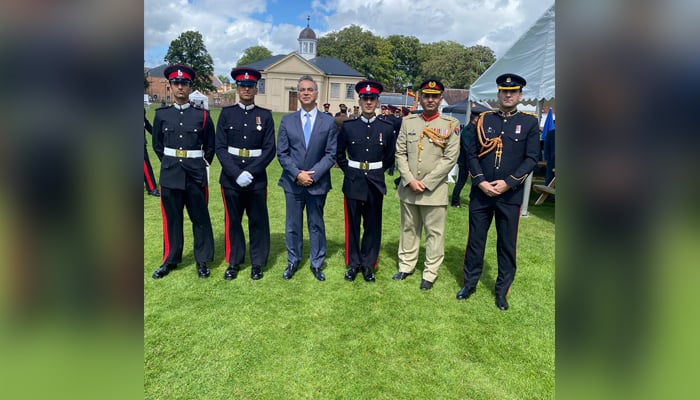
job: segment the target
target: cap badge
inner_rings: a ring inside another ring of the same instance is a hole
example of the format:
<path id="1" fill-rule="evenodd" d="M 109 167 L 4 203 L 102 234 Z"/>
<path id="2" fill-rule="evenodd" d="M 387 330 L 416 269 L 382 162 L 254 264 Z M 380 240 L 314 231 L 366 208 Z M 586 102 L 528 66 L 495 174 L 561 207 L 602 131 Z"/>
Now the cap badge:
<path id="1" fill-rule="evenodd" d="M 506 81 L 507 83 L 511 83 L 512 81 L 511 77 L 507 77 Z"/>
<path id="2" fill-rule="evenodd" d="M 249 79 L 249 74 L 246 72 L 244 75 L 244 79 L 247 80 Z"/>
<path id="3" fill-rule="evenodd" d="M 436 85 L 437 84 L 433 81 L 430 81 L 428 84 L 428 85 L 430 88 L 434 88 Z"/>
<path id="4" fill-rule="evenodd" d="M 178 77 L 182 77 L 183 75 L 182 71 L 179 69 L 178 68 L 177 75 Z"/>
<path id="5" fill-rule="evenodd" d="M 371 92 L 371 86 L 368 84 L 366 87 L 366 92 Z"/>

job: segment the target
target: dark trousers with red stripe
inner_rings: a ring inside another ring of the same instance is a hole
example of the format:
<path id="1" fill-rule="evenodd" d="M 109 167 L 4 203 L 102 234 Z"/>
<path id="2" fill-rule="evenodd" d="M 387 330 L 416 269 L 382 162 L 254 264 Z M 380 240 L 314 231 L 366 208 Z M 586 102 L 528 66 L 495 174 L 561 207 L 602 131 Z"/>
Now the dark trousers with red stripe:
<path id="1" fill-rule="evenodd" d="M 183 222 L 184 208 L 186 208 L 192 224 L 194 245 L 194 258 L 196 262 L 213 262 L 214 250 L 214 239 L 208 207 L 208 186 L 203 187 L 188 179 L 185 190 L 161 187 L 161 205 L 163 216 L 164 242 L 164 249 L 163 264 L 177 264 L 181 262 L 184 243 L 183 232 Z"/>
<path id="2" fill-rule="evenodd" d="M 346 243 L 346 262 L 347 266 L 362 267 L 362 266 L 375 268 L 377 262 L 381 241 L 383 195 L 379 191 L 372 187 L 369 188 L 368 200 L 357 200 L 345 197 L 345 221 Z M 360 239 L 360 228 L 361 222 L 363 231 L 362 237 Z"/>
<path id="3" fill-rule="evenodd" d="M 469 207 L 469 231 L 463 266 L 464 280 L 464 287 L 475 287 L 482 273 L 487 236 L 492 220 L 496 221 L 498 273 L 495 288 L 496 295 L 507 295 L 509 289 L 514 280 L 516 269 L 516 246 L 518 226 L 520 215 L 520 204 L 508 204 L 490 199 L 486 201 L 478 200 L 471 195 Z M 480 190 L 476 188 L 472 190 Z"/>
<path id="4" fill-rule="evenodd" d="M 149 158 L 147 150 L 145 145 L 144 150 L 144 176 L 146 187 L 148 191 L 152 191 L 156 189 L 156 181 L 152 167 Z"/>
<path id="5" fill-rule="evenodd" d="M 238 190 L 222 187 L 222 193 L 225 211 L 225 225 L 226 259 L 230 264 L 237 265 L 241 264 L 245 261 L 246 245 L 242 223 L 243 213 L 248 216 L 248 228 L 250 244 L 250 259 L 252 265 L 262 266 L 266 265 L 270 250 L 270 230 L 267 203 L 267 189 L 249 190 Z"/>

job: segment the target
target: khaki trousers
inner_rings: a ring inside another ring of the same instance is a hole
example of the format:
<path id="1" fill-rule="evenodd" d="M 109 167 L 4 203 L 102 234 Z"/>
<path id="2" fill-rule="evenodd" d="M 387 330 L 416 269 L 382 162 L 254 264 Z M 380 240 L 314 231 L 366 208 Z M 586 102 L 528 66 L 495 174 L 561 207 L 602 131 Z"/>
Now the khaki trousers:
<path id="1" fill-rule="evenodd" d="M 416 267 L 420 246 L 421 234 L 424 228 L 426 237 L 425 244 L 425 256 L 424 269 L 422 277 L 427 281 L 434 282 L 444 258 L 444 229 L 447 212 L 447 206 L 433 206 L 417 205 L 401 202 L 401 230 L 398 253 L 399 272 L 412 273 Z"/>

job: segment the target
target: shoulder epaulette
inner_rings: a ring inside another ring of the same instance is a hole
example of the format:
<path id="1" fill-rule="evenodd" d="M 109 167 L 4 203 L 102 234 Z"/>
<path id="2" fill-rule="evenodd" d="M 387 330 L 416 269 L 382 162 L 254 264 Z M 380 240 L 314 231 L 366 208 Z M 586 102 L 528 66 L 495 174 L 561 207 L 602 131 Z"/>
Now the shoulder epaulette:
<path id="1" fill-rule="evenodd" d="M 261 107 L 256 104 L 255 107 L 265 111 L 270 111 L 271 113 L 271 109 L 266 108 L 262 107 Z"/>
<path id="2" fill-rule="evenodd" d="M 450 121 L 450 122 L 459 121 L 457 118 L 450 116 L 442 114 L 440 114 L 440 118 Z"/>
<path id="3" fill-rule="evenodd" d="M 537 118 L 539 117 L 534 113 L 529 112 L 521 111 L 522 114 L 531 116 Z"/>
<path id="4" fill-rule="evenodd" d="M 155 110 L 156 111 L 166 109 L 172 107 L 170 106 L 163 106 L 165 107 L 160 107 Z"/>
<path id="5" fill-rule="evenodd" d="M 408 115 L 403 117 L 404 120 L 409 119 L 414 119 L 420 116 L 420 114 L 410 114 Z"/>

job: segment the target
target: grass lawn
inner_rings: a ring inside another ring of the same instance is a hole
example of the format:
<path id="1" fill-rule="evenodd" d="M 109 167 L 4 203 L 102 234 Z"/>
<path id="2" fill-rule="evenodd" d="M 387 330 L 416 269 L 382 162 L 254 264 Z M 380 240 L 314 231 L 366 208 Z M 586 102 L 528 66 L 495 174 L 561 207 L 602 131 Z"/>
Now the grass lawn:
<path id="1" fill-rule="evenodd" d="M 462 191 L 462 209 L 449 208 L 446 229 L 445 261 L 432 291 L 419 291 L 422 250 L 416 273 L 404 281 L 390 280 L 396 270 L 399 233 L 399 204 L 391 177 L 387 175 L 388 193 L 384 200 L 382 249 L 380 253 L 376 283 L 368 284 L 359 275 L 355 282 L 345 282 L 342 170 L 332 169 L 333 190 L 329 193 L 325 210 L 328 247 L 325 270 L 327 281 L 316 282 L 308 268 L 308 232 L 304 232 L 304 258 L 296 275 L 289 282 L 281 278 L 287 261 L 284 240 L 284 193 L 277 183 L 282 169 L 275 158 L 268 168 L 268 204 L 271 222 L 271 255 L 262 280 L 250 280 L 250 264 L 245 264 L 237 280 L 224 281 L 224 214 L 218 179 L 221 167 L 216 159 L 212 166 L 209 208 L 214 231 L 216 251 L 210 279 L 198 279 L 192 253 L 191 225 L 186 217 L 183 262 L 165 278 L 156 281 L 150 277 L 162 260 L 162 218 L 158 199 L 144 194 L 144 390 L 146 399 L 554 399 L 554 204 L 532 205 L 537 196 L 533 192 L 528 217 L 521 219 L 518 241 L 518 272 L 509 296 L 510 310 L 503 312 L 495 308 L 493 290 L 496 275 L 495 226 L 490 231 L 483 274 L 475 295 L 465 302 L 454 299 L 462 283 L 461 265 L 466 243 L 469 185 Z M 156 176 L 160 173 L 158 159 L 150 152 Z M 214 108 L 212 114 L 215 124 L 220 111 Z M 154 106 L 146 114 L 153 122 Z M 277 125 L 283 113 L 274 113 Z"/>

